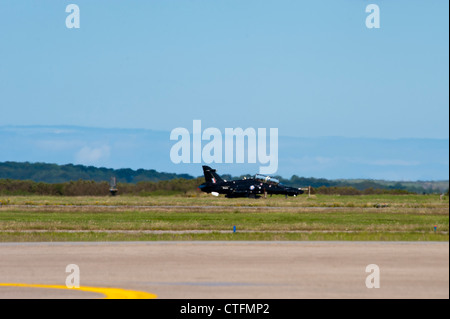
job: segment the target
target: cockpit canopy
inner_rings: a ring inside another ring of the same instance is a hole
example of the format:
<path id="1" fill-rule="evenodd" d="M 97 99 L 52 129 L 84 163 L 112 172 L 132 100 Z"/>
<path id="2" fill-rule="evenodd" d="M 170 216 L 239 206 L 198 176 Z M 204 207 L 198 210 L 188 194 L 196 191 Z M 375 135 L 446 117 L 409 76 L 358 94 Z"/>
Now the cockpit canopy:
<path id="1" fill-rule="evenodd" d="M 256 175 L 255 176 L 255 180 L 259 181 L 259 182 L 271 184 L 276 185 L 280 184 L 280 181 L 277 179 L 269 176 L 258 174 Z"/>

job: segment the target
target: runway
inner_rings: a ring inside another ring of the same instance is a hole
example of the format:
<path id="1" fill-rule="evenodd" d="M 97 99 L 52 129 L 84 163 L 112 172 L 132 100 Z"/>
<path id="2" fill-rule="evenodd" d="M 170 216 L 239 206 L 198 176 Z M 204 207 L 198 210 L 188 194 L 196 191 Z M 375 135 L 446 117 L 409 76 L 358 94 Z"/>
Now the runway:
<path id="1" fill-rule="evenodd" d="M 77 264 L 80 270 L 80 283 L 81 287 L 113 288 L 137 292 L 145 292 L 163 299 L 233 299 L 254 298 L 258 299 L 343 298 L 449 298 L 449 242 L 87 242 L 63 243 L 0 243 L 0 298 L 104 298 L 106 294 L 99 290 L 58 289 L 4 285 L 15 283 L 26 285 L 49 285 L 64 286 L 69 275 L 66 271 L 66 265 Z M 371 273 L 366 272 L 366 267 L 371 264 L 378 265 L 380 272 L 380 288 L 366 288 L 366 279 Z"/>

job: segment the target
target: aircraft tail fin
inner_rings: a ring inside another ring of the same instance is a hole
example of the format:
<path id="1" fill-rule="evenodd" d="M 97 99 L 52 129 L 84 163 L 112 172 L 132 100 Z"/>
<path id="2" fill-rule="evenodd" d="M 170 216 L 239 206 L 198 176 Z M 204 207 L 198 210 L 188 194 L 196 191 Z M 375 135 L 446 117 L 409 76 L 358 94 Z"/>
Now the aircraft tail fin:
<path id="1" fill-rule="evenodd" d="M 203 168 L 205 180 L 208 183 L 218 183 L 223 182 L 223 179 L 217 174 L 215 169 L 213 169 L 208 166 L 203 166 Z"/>

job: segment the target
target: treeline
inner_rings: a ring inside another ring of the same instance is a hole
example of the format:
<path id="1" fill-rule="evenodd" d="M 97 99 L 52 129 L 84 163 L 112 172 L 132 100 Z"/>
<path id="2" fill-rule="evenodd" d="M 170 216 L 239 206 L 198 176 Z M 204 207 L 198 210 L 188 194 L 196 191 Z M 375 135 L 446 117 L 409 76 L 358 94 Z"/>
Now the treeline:
<path id="1" fill-rule="evenodd" d="M 61 183 L 48 183 L 18 180 L 0 179 L 0 195 L 36 195 L 59 196 L 108 196 L 110 184 L 106 182 L 101 182 L 80 180 Z M 199 185 L 205 181 L 202 177 L 195 179 L 176 179 L 168 181 L 150 182 L 139 182 L 135 184 L 127 183 L 120 183 L 117 185 L 118 191 L 117 195 L 132 195 L 143 196 L 166 195 L 191 195 L 200 194 Z M 362 191 L 352 187 L 330 187 L 322 186 L 317 188 L 311 188 L 311 194 L 351 195 L 390 194 L 410 194 L 405 190 L 397 190 L 377 189 L 369 188 Z"/>
<path id="2" fill-rule="evenodd" d="M 39 163 L 2 162 L 0 166 L 0 179 L 16 180 L 18 184 L 23 180 L 23 186 L 17 186 L 19 190 L 26 193 L 67 194 L 76 194 L 81 192 L 76 188 L 84 188 L 96 194 L 100 194 L 112 177 L 116 177 L 117 182 L 122 184 L 122 191 L 131 194 L 162 192 L 188 192 L 186 183 L 190 185 L 190 192 L 200 184 L 193 176 L 186 174 L 163 173 L 152 170 L 112 169 L 70 164 L 66 165 Z M 361 194 L 368 193 L 438 193 L 448 190 L 448 182 L 394 182 L 367 180 L 331 180 L 320 178 L 307 178 L 294 175 L 289 179 L 275 175 L 284 185 L 294 187 L 306 187 L 310 186 L 322 193 Z M 221 176 L 227 180 L 241 179 L 245 176 L 235 177 L 226 174 Z M 171 190 L 177 187 L 182 187 L 182 189 Z M 94 187 L 91 181 L 96 182 Z M 188 182 L 183 180 L 191 181 L 192 185 Z M 247 179 L 252 176 L 246 175 Z M 30 185 L 29 181 L 35 182 Z M 171 181 L 175 181 L 173 185 Z"/>
<path id="3" fill-rule="evenodd" d="M 29 181 L 4 179 L 0 179 L 0 195 L 37 195 L 60 196 L 106 196 L 110 194 L 109 191 L 110 186 L 108 182 L 101 182 L 81 180 L 62 183 L 49 183 Z M 172 195 L 194 193 L 199 192 L 198 187 L 205 179 L 175 179 L 170 181 L 148 182 L 139 182 L 135 184 L 127 183 L 118 183 L 117 187 L 118 191 L 117 195 L 124 194 L 147 196 L 156 195 Z"/>
<path id="4" fill-rule="evenodd" d="M 330 187 L 322 186 L 318 188 L 312 188 L 311 194 L 335 195 L 365 195 L 384 194 L 399 195 L 416 194 L 416 192 L 411 192 L 407 190 L 399 189 L 389 189 L 373 188 L 369 188 L 362 190 L 357 189 L 353 187 L 346 186 L 336 187 L 337 186 Z"/>
<path id="5" fill-rule="evenodd" d="M 143 181 L 150 181 L 155 182 L 176 179 L 194 179 L 191 175 L 185 174 L 163 173 L 152 170 L 148 170 L 140 169 L 136 170 L 128 169 L 117 169 L 99 168 L 91 166 L 77 165 L 70 164 L 64 165 L 41 163 L 34 163 L 2 162 L 0 165 L 0 179 L 25 180 L 29 180 L 37 182 L 52 183 L 63 183 L 71 181 L 84 180 L 90 180 L 98 182 L 109 181 L 112 176 L 116 176 L 117 182 L 126 183 L 137 183 Z"/>
<path id="6" fill-rule="evenodd" d="M 400 182 L 392 183 L 392 185 L 388 185 L 384 183 L 377 182 L 370 180 L 353 181 L 351 180 L 331 180 L 299 177 L 294 175 L 290 180 L 281 179 L 286 185 L 294 187 L 304 187 L 305 183 L 314 188 L 320 188 L 329 192 L 333 191 L 333 189 L 339 189 L 341 193 L 346 191 L 360 194 L 364 194 L 365 192 L 369 192 L 373 194 L 377 193 L 381 194 L 386 193 L 433 193 L 435 190 L 422 187 L 418 181 L 415 186 L 411 185 L 405 185 Z"/>

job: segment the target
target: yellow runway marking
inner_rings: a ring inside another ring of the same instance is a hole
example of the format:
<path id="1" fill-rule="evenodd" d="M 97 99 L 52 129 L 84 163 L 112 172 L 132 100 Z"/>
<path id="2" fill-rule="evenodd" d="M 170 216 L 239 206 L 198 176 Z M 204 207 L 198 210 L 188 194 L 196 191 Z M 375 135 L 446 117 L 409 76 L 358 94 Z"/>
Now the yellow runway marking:
<path id="1" fill-rule="evenodd" d="M 58 289 L 75 290 L 98 293 L 102 294 L 106 297 L 103 299 L 156 299 L 158 295 L 151 294 L 146 292 L 138 291 L 128 290 L 117 288 L 88 287 L 82 286 L 79 288 L 67 288 L 66 286 L 58 285 L 48 285 L 32 284 L 10 283 L 0 283 L 0 287 L 14 287 L 35 288 Z"/>

